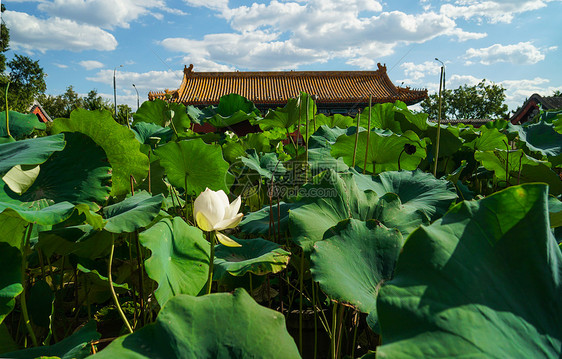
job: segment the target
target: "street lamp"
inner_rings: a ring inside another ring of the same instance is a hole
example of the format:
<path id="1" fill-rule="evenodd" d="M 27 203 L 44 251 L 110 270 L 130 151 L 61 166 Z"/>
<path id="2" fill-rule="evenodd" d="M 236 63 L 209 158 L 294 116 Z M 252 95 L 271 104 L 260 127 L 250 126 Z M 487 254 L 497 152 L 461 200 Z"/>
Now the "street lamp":
<path id="1" fill-rule="evenodd" d="M 117 107 L 116 90 L 116 69 L 124 66 L 122 65 L 120 65 L 114 68 L 113 79 L 114 98 L 114 106 L 115 118 L 117 118 Z"/>
<path id="2" fill-rule="evenodd" d="M 136 84 L 132 84 L 132 85 L 134 88 L 136 92 L 137 96 L 137 112 L 139 108 L 140 107 L 139 104 L 139 94 L 137 89 L 135 85 Z"/>

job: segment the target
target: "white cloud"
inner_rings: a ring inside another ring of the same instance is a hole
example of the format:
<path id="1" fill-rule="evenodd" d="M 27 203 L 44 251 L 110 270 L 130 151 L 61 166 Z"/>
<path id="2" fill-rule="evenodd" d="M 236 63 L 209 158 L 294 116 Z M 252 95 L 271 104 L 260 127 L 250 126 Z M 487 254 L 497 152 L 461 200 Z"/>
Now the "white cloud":
<path id="1" fill-rule="evenodd" d="M 64 50 L 77 51 L 90 50 L 107 51 L 114 50 L 117 46 L 117 42 L 113 35 L 95 26 L 79 24 L 71 20 L 58 18 L 53 18 L 46 20 L 35 17 L 21 12 L 5 11 L 3 18 L 10 30 L 10 45 L 15 50 L 23 50 L 29 53 L 32 53 L 37 51 L 42 52 L 49 50 Z"/>
<path id="2" fill-rule="evenodd" d="M 134 83 L 139 92 L 143 91 L 147 93 L 151 90 L 178 89 L 183 78 L 183 71 L 151 71 L 143 73 L 123 71 L 124 70 L 116 71 L 116 84 L 118 89 L 126 89 L 134 92 L 132 85 Z M 113 86 L 113 69 L 104 69 L 97 72 L 94 76 L 86 78 L 87 80 Z"/>
<path id="3" fill-rule="evenodd" d="M 204 62 L 204 67 L 215 68 L 233 67 L 240 69 L 268 70 L 295 69 L 304 64 L 322 63 L 337 58 L 344 60 L 348 64 L 363 69 L 374 68 L 381 58 L 393 54 L 396 46 L 411 43 L 423 43 L 439 36 L 449 36 L 461 41 L 482 38 L 487 34 L 467 32 L 457 27 L 455 21 L 444 14 L 428 12 L 413 15 L 398 11 L 384 12 L 381 2 L 373 0 L 351 0 L 344 2 L 337 0 L 284 1 L 274 0 L 267 3 L 254 3 L 250 6 L 228 8 L 226 1 L 212 1 L 205 3 L 201 0 L 185 0 L 191 5 L 206 6 L 221 12 L 217 15 L 226 18 L 235 33 L 208 34 L 201 40 L 185 38 L 167 38 L 160 42 L 168 50 L 188 54 L 183 61 Z"/>
<path id="4" fill-rule="evenodd" d="M 69 65 L 57 63 L 53 63 L 54 66 L 64 69 L 69 67 L 67 66 Z"/>
<path id="5" fill-rule="evenodd" d="M 534 64 L 545 59 L 544 53 L 530 42 L 519 42 L 521 43 L 508 45 L 495 44 L 489 47 L 476 49 L 475 48 L 471 48 L 466 51 L 465 57 L 469 59 L 477 59 L 481 64 L 488 65 L 500 62 L 506 62 L 521 65 L 525 65 Z M 547 51 L 552 49 L 550 47 Z"/>
<path id="6" fill-rule="evenodd" d="M 415 64 L 411 62 L 405 62 L 399 66 L 404 69 L 404 75 L 407 79 L 403 82 L 414 83 L 419 83 L 421 79 L 424 79 L 426 75 L 439 75 L 441 66 L 438 62 L 434 61 L 427 61 L 421 64 Z"/>
<path id="7" fill-rule="evenodd" d="M 500 1 L 480 0 L 457 0 L 452 4 L 445 4 L 440 7 L 440 12 L 454 18 L 463 18 L 467 19 L 474 18 L 481 19 L 486 18 L 492 23 L 496 23 L 500 22 L 507 23 L 511 23 L 515 15 L 526 12 L 546 7 L 548 3 L 562 0 L 504 0 Z"/>
<path id="8" fill-rule="evenodd" d="M 47 13 L 51 16 L 68 19 L 78 22 L 110 29 L 117 27 L 129 28 L 130 22 L 134 21 L 143 16 L 150 15 L 158 17 L 160 14 L 153 12 L 158 9 L 170 12 L 178 11 L 166 8 L 164 0 L 57 0 L 43 1 L 38 5 L 38 9 Z"/>
<path id="9" fill-rule="evenodd" d="M 511 110 L 515 110 L 517 107 L 522 105 L 526 99 L 530 97 L 532 94 L 537 93 L 542 96 L 551 96 L 554 91 L 558 90 L 562 90 L 562 85 L 557 86 L 551 85 L 551 80 L 539 77 L 532 79 L 508 80 L 501 81 L 500 83 L 506 90 L 506 102 Z"/>
<path id="10" fill-rule="evenodd" d="M 205 7 L 214 10 L 224 10 L 228 9 L 228 0 L 184 0 L 185 3 L 190 6 L 197 7 Z"/>
<path id="11" fill-rule="evenodd" d="M 87 60 L 83 61 L 80 61 L 79 64 L 81 66 L 88 70 L 96 69 L 104 67 L 104 64 L 98 61 L 92 60 Z"/>

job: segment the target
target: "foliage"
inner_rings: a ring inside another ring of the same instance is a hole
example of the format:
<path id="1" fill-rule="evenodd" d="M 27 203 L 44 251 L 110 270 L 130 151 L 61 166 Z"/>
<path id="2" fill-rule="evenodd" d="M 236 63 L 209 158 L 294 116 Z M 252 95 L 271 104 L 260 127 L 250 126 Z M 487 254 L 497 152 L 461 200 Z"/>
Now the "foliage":
<path id="1" fill-rule="evenodd" d="M 61 358 L 106 357 L 225 357 L 330 357 L 515 357 L 560 357 L 562 335 L 557 324 L 561 253 L 556 241 L 562 242 L 560 134 L 560 113 L 542 113 L 534 123 L 521 126 L 499 121 L 477 128 L 466 125 L 442 125 L 439 138 L 440 154 L 434 174 L 437 128 L 424 113 L 414 114 L 401 102 L 372 105 L 355 117 L 317 115 L 314 98 L 303 93 L 262 117 L 246 99 L 229 95 L 206 121 L 202 111 L 163 101 L 145 102 L 136 113 L 132 129 L 112 118 L 112 111 L 66 107 L 67 118 L 59 118 L 39 137 L 26 139 L 25 116 L 11 112 L 13 136 L 0 137 L 0 260 L 0 357 L 56 356 Z M 231 132 L 195 133 L 193 123 L 249 117 L 262 131 L 239 137 Z M 68 101 L 93 108 L 103 106 L 94 90 L 83 100 L 69 87 Z M 240 247 L 214 246 L 216 229 L 223 239 Z"/>
<path id="2" fill-rule="evenodd" d="M 492 83 L 488 84 L 485 79 L 473 86 L 464 85 L 452 90 L 448 89 L 442 92 L 442 118 L 447 119 L 503 119 L 508 117 L 506 104 L 504 104 L 505 98 L 505 89 L 500 85 Z M 438 94 L 432 94 L 421 103 L 422 110 L 429 115 L 429 119 L 437 120 L 439 103 Z"/>
<path id="3" fill-rule="evenodd" d="M 32 105 L 34 99 L 45 92 L 46 88 L 46 84 L 44 79 L 45 75 L 43 70 L 40 66 L 38 61 L 35 61 L 26 56 L 15 54 L 14 58 L 7 62 L 7 65 L 10 70 L 8 76 L 0 76 L 0 87 L 3 93 L 9 84 L 9 89 L 8 98 L 10 109 L 20 112 L 27 112 L 28 108 Z M 5 104 L 2 100 L 0 109 L 5 111 Z"/>

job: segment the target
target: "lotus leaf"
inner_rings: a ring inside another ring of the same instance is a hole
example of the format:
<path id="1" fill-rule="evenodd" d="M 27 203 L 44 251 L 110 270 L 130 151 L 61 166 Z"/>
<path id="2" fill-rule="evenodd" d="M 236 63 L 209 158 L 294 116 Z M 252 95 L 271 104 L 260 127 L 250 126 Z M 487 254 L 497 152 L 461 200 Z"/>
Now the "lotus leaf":
<path id="1" fill-rule="evenodd" d="M 103 212 L 107 222 L 104 228 L 106 231 L 114 233 L 133 232 L 143 227 L 148 226 L 159 213 L 164 198 L 161 194 L 153 197 L 148 192 L 140 192 L 120 202 L 110 206 L 104 207 Z"/>
<path id="2" fill-rule="evenodd" d="M 114 121 L 109 111 L 90 111 L 81 109 L 77 109 L 72 112 L 69 119 L 56 119 L 53 123 L 52 131 L 54 134 L 62 132 L 80 132 L 88 136 L 97 144 L 102 147 L 106 154 L 112 169 L 112 182 L 111 195 L 115 196 L 125 194 L 130 191 L 131 183 L 131 175 L 138 184 L 147 176 L 149 163 L 147 156 L 140 152 L 140 145 L 132 131 Z M 145 102 L 143 105 L 152 102 Z"/>
<path id="3" fill-rule="evenodd" d="M 221 293 L 196 297 L 185 295 L 179 295 L 169 300 L 159 314 L 155 323 L 150 324 L 130 335 L 119 337 L 106 348 L 95 355 L 96 359 L 123 357 L 140 358 L 198 358 L 202 359 L 213 358 L 226 359 L 249 358 L 300 358 L 296 345 L 286 329 L 283 315 L 270 309 L 260 306 L 242 289 L 237 289 L 233 294 Z"/>
<path id="4" fill-rule="evenodd" d="M 250 273 L 257 275 L 264 275 L 268 273 L 276 273 L 281 271 L 286 268 L 290 258 L 290 253 L 282 249 L 281 246 L 273 242 L 260 238 L 241 240 L 234 239 L 243 246 L 239 247 L 229 247 L 219 244 L 215 249 L 215 259 L 214 264 L 216 279 L 220 279 L 226 273 L 236 276 L 241 276 Z"/>
<path id="5" fill-rule="evenodd" d="M 407 131 L 401 135 L 396 134 L 390 131 L 384 131 L 377 129 L 373 129 L 370 133 L 364 132 L 359 133 L 355 159 L 355 165 L 361 168 L 365 167 L 365 159 L 367 144 L 367 136 L 369 140 L 366 164 L 366 170 L 372 173 L 378 173 L 390 170 L 406 169 L 409 170 L 415 170 L 420 163 L 426 156 L 425 144 L 413 131 Z M 355 145 L 355 135 L 349 136 L 340 136 L 332 147 L 331 153 L 335 158 L 342 157 L 345 163 L 349 166 L 353 166 L 353 156 Z M 415 153 L 410 155 L 403 152 L 405 144 L 413 145 L 416 149 Z M 400 159 L 400 167 L 397 161 Z"/>
<path id="6" fill-rule="evenodd" d="M 200 139 L 195 139 L 191 140 L 185 140 L 178 142 L 171 142 L 159 148 L 154 152 L 159 156 L 161 166 L 165 169 L 170 183 L 175 186 L 184 189 L 188 193 L 192 195 L 197 195 L 206 189 L 207 187 L 217 191 L 222 189 L 228 194 L 227 175 L 229 165 L 223 158 L 221 149 L 219 145 L 212 145 L 206 144 Z"/>
<path id="7" fill-rule="evenodd" d="M 65 147 L 64 134 L 58 134 L 58 135 L 42 137 L 3 144 L 0 144 L 0 175 L 4 174 L 13 167 L 17 165 L 34 165 L 43 163 L 51 156 L 53 152 L 60 151 Z"/>
<path id="8" fill-rule="evenodd" d="M 411 212 L 418 211 L 424 212 L 427 216 L 432 221 L 441 216 L 446 212 L 451 204 L 457 197 L 455 188 L 449 181 L 437 179 L 431 175 L 420 170 L 414 171 L 390 171 L 384 172 L 375 177 L 363 175 L 356 172 L 354 174 L 359 189 L 364 190 L 373 190 L 378 196 L 382 196 L 386 193 L 396 193 L 401 200 L 401 204 Z"/>
<path id="9" fill-rule="evenodd" d="M 35 129 L 42 130 L 46 130 L 46 125 L 38 119 L 35 114 L 25 114 L 13 111 L 9 111 L 9 119 L 10 133 L 12 137 L 16 139 L 20 139 L 26 136 L 31 134 Z M 0 114 L 0 137 L 4 137 L 8 135 L 6 127 L 6 112 L 2 111 Z"/>
<path id="10" fill-rule="evenodd" d="M 190 126 L 190 120 L 186 112 L 185 106 L 181 103 L 169 102 L 158 99 L 151 101 L 145 101 L 133 116 L 133 123 L 136 125 L 141 122 L 152 123 L 162 127 L 171 127 L 178 133 L 184 133 Z"/>
<path id="11" fill-rule="evenodd" d="M 101 336 L 96 330 L 96 322 L 92 320 L 85 325 L 79 330 L 70 336 L 53 345 L 33 348 L 2 354 L 3 358 L 23 359 L 34 358 L 54 357 L 62 359 L 79 359 L 86 358 L 90 353 L 91 348 L 89 343 L 98 340 Z"/>
<path id="12" fill-rule="evenodd" d="M 383 286 L 379 294 L 377 309 L 384 345 L 377 349 L 377 358 L 441 358 L 474 357 L 501 358 L 514 357 L 537 358 L 559 358 L 561 353 L 562 335 L 560 326 L 562 306 L 559 300 L 562 290 L 559 278 L 562 274 L 562 253 L 552 235 L 547 212 L 547 186 L 540 184 L 525 184 L 508 188 L 479 201 L 462 202 L 454 207 L 443 217 L 428 227 L 421 227 L 410 235 L 398 260 L 394 278 Z"/>
<path id="13" fill-rule="evenodd" d="M 209 244 L 203 237 L 202 231 L 195 227 L 190 226 L 177 216 L 172 220 L 164 219 L 139 235 L 139 241 L 145 247 L 151 250 L 152 254 L 145 262 L 145 267 L 147 275 L 158 283 L 158 287 L 154 293 L 158 302 L 162 307 L 172 297 L 179 294 L 197 295 L 204 287 L 207 281 L 210 251 Z"/>
<path id="14" fill-rule="evenodd" d="M 5 185 L 3 191 L 0 187 L 0 200 L 14 202 L 32 202 L 44 199 L 54 202 L 68 201 L 75 204 L 82 203 L 91 204 L 95 209 L 100 208 L 92 203 L 106 202 L 111 188 L 112 169 L 108 166 L 106 153 L 88 137 L 80 133 L 66 133 L 67 144 L 63 150 L 54 154 L 44 163 L 40 167 L 39 174 L 28 190 L 20 196 Z"/>
<path id="15" fill-rule="evenodd" d="M 375 311 L 377 294 L 383 283 L 392 278 L 396 261 L 402 245 L 403 237 L 397 229 L 389 229 L 374 220 L 364 221 L 349 219 L 340 222 L 325 233 L 323 240 L 316 242 L 311 257 L 311 271 L 315 280 L 318 281 L 323 291 L 332 299 L 352 304 L 362 312 L 370 313 Z"/>

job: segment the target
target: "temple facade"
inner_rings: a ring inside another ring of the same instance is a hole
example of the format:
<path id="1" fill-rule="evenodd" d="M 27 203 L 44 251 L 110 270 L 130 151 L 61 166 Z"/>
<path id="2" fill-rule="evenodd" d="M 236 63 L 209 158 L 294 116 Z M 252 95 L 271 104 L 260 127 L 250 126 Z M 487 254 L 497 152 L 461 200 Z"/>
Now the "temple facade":
<path id="1" fill-rule="evenodd" d="M 291 71 L 265 72 L 199 72 L 193 71 L 193 65 L 184 68 L 184 76 L 182 82 L 177 90 L 169 90 L 149 93 L 149 101 L 158 98 L 169 101 L 177 102 L 202 108 L 211 105 L 217 105 L 221 96 L 233 93 L 243 96 L 253 102 L 257 108 L 264 113 L 269 109 L 273 109 L 284 106 L 290 98 L 298 96 L 300 92 L 305 92 L 315 97 L 318 111 L 327 115 L 336 113 L 353 115 L 360 109 L 368 107 L 370 95 L 373 103 L 394 102 L 399 99 L 409 105 L 417 103 L 427 97 L 427 90 L 396 86 L 392 83 L 387 74 L 386 66 L 378 64 L 378 69 L 374 71 Z"/>

